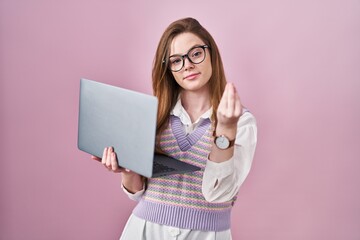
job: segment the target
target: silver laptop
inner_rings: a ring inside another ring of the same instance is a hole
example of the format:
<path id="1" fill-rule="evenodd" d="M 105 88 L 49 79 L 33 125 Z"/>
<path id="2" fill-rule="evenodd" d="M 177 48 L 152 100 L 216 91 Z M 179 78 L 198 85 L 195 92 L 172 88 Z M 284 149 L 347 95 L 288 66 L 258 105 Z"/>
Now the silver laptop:
<path id="1" fill-rule="evenodd" d="M 180 161 L 165 155 L 155 154 L 155 143 L 157 112 L 158 101 L 156 97 L 94 81 L 81 78 L 80 83 L 79 117 L 78 122 L 78 148 L 83 151 L 95 156 L 102 157 L 103 151 L 105 147 L 112 146 L 117 155 L 119 166 L 128 169 L 146 177 L 157 177 L 171 174 L 188 172 L 200 170 L 200 168 Z"/>

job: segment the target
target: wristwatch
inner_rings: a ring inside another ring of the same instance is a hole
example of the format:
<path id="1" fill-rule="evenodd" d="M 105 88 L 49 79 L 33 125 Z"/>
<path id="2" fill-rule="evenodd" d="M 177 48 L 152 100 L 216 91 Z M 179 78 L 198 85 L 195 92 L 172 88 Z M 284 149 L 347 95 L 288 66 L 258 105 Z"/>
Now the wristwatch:
<path id="1" fill-rule="evenodd" d="M 215 136 L 214 141 L 215 144 L 219 149 L 224 150 L 229 148 L 233 146 L 234 146 L 235 142 L 235 138 L 234 140 L 230 140 L 224 135 L 218 135 L 220 136 Z"/>

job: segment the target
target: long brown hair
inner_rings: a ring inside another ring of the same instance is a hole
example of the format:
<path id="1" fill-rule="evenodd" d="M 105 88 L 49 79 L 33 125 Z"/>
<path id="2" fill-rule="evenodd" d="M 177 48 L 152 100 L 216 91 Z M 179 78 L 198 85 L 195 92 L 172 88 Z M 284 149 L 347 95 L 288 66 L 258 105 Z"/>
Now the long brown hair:
<path id="1" fill-rule="evenodd" d="M 152 72 L 152 77 L 153 93 L 159 100 L 157 119 L 157 137 L 166 128 L 172 108 L 175 106 L 181 89 L 173 77 L 171 70 L 168 69 L 168 61 L 171 43 L 176 36 L 182 33 L 192 33 L 199 37 L 205 44 L 209 46 L 212 68 L 212 75 L 209 81 L 209 86 L 211 98 L 211 103 L 213 107 L 213 112 L 212 116 L 214 124 L 217 124 L 216 111 L 226 84 L 226 79 L 220 54 L 217 46 L 213 38 L 210 34 L 196 19 L 190 18 L 184 18 L 171 23 L 164 32 L 159 42 L 154 60 Z"/>

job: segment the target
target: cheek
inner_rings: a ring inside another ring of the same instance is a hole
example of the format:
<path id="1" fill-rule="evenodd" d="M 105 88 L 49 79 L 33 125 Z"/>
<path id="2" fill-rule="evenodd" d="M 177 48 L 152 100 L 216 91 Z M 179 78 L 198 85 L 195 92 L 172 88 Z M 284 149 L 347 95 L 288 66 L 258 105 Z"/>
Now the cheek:
<path id="1" fill-rule="evenodd" d="M 204 63 L 203 67 L 202 67 L 205 72 L 206 70 L 206 73 L 211 75 L 212 73 L 212 67 L 211 58 L 209 57 L 207 57 L 203 63 Z"/>
<path id="2" fill-rule="evenodd" d="M 177 73 L 172 73 L 175 80 L 178 84 L 180 84 L 181 78 L 181 76 Z"/>
<path id="3" fill-rule="evenodd" d="M 210 79 L 212 75 L 212 67 L 210 63 L 208 66 L 207 65 L 205 69 L 204 67 L 205 74 L 207 79 Z"/>

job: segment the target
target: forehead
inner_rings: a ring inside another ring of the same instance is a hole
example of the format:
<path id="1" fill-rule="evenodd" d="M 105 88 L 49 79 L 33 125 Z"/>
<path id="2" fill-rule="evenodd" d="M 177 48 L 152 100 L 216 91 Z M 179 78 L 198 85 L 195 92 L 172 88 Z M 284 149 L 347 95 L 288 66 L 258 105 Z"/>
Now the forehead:
<path id="1" fill-rule="evenodd" d="M 191 48 L 196 45 L 204 45 L 204 43 L 199 37 L 192 33 L 181 33 L 175 37 L 171 43 L 170 48 L 170 55 L 177 54 L 186 54 L 190 48 Z"/>

